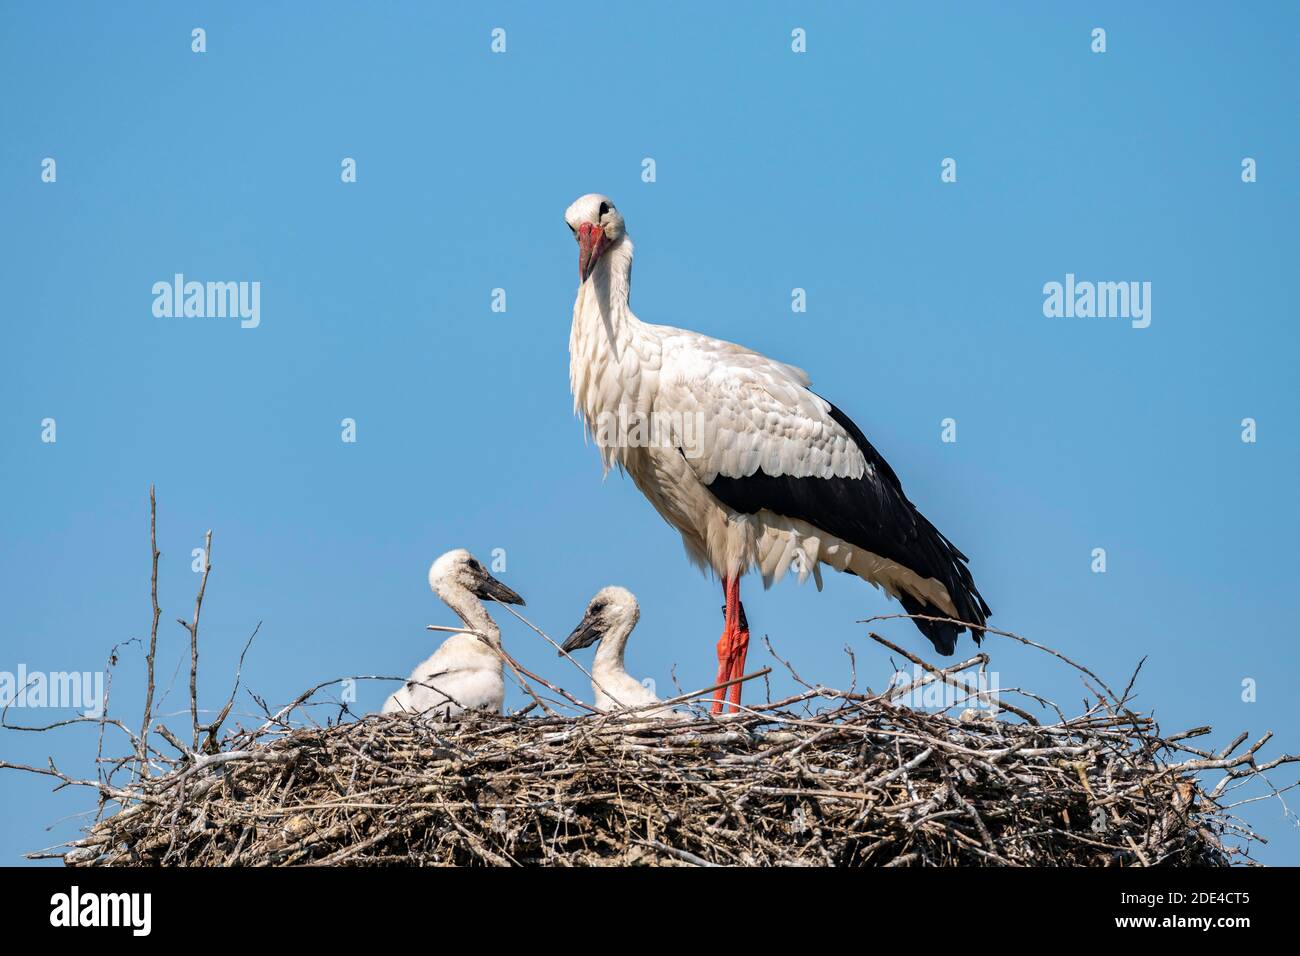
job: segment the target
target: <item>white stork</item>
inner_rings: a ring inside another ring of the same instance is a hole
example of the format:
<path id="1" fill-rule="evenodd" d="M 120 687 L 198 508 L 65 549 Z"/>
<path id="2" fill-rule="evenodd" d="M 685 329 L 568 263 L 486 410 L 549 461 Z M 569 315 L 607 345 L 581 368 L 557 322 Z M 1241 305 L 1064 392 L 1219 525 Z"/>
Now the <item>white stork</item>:
<path id="1" fill-rule="evenodd" d="M 616 711 L 623 708 L 640 708 L 660 701 L 651 690 L 628 674 L 625 665 L 626 644 L 639 619 L 640 610 L 635 596 L 624 587 L 610 586 L 602 589 L 591 600 L 582 619 L 562 645 L 562 653 L 569 653 L 599 642 L 592 667 L 593 689 L 596 707 L 603 711 Z M 652 718 L 673 718 L 683 716 L 666 707 L 638 711 L 634 716 Z"/>
<path id="2" fill-rule="evenodd" d="M 501 712 L 505 691 L 502 657 L 496 652 L 501 646 L 499 629 L 483 605 L 483 600 L 494 599 L 506 604 L 524 605 L 524 601 L 518 594 L 491 576 L 467 550 L 457 549 L 443 554 L 430 567 L 428 578 L 431 589 L 454 611 L 469 630 L 448 637 L 431 656 L 413 670 L 407 682 L 387 699 L 382 709 L 382 713 L 415 712 L 446 719 L 468 711 Z"/>
<path id="3" fill-rule="evenodd" d="M 900 601 L 907 613 L 965 621 L 978 644 L 990 610 L 976 588 L 962 553 L 909 502 L 894 471 L 846 414 L 810 390 L 810 378 L 801 370 L 740 346 L 687 330 L 641 322 L 628 305 L 633 248 L 622 217 L 608 197 L 590 193 L 576 200 L 564 214 L 578 244 L 580 285 L 575 301 L 570 342 L 570 380 L 576 408 L 598 445 L 606 473 L 614 464 L 625 470 L 665 520 L 680 532 L 689 558 L 721 579 L 726 602 L 724 631 L 717 645 L 719 684 L 742 677 L 749 637 L 740 603 L 739 578 L 753 567 L 768 587 L 793 567 L 801 582 L 811 573 L 820 588 L 820 564 L 858 575 Z M 953 654 L 960 624 L 913 619 L 941 655 Z M 734 709 L 740 703 L 739 683 L 727 694 Z M 721 712 L 723 691 L 715 694 L 714 713 Z"/>

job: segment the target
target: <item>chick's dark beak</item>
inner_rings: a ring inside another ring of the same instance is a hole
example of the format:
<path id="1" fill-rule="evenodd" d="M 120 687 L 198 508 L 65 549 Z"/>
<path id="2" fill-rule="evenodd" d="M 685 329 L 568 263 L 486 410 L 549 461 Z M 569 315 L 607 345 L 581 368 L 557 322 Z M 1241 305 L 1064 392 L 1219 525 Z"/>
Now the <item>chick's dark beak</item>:
<path id="1" fill-rule="evenodd" d="M 495 600 L 504 604 L 525 606 L 525 601 L 519 594 L 483 570 L 479 569 L 474 572 L 475 580 L 473 590 L 474 595 L 483 600 Z"/>
<path id="2" fill-rule="evenodd" d="M 604 627 L 596 616 L 587 613 L 580 623 L 566 639 L 562 645 L 562 652 L 570 652 L 587 647 L 597 642 L 603 637 Z"/>

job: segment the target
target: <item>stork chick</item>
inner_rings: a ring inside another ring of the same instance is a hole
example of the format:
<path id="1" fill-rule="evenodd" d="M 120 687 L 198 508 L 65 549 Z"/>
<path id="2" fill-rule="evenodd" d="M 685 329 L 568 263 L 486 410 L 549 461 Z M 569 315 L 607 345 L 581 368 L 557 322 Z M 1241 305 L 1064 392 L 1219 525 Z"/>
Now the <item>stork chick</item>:
<path id="1" fill-rule="evenodd" d="M 569 653 L 599 642 L 592 668 L 593 688 L 596 707 L 603 711 L 615 711 L 657 703 L 659 699 L 653 692 L 627 673 L 624 659 L 626 644 L 639 619 L 639 605 L 634 595 L 624 587 L 610 586 L 602 589 L 591 600 L 581 621 L 562 645 L 562 653 Z M 630 716 L 674 719 L 682 716 L 668 707 L 640 711 Z"/>
<path id="2" fill-rule="evenodd" d="M 505 690 L 499 629 L 483 605 L 484 600 L 492 599 L 505 604 L 524 605 L 524 600 L 514 591 L 491 576 L 467 550 L 457 549 L 445 553 L 432 564 L 428 577 L 430 587 L 453 611 L 467 627 L 466 631 L 453 634 L 426 660 L 414 669 L 405 685 L 387 698 L 382 713 L 414 712 L 445 719 L 470 711 L 501 713 Z"/>

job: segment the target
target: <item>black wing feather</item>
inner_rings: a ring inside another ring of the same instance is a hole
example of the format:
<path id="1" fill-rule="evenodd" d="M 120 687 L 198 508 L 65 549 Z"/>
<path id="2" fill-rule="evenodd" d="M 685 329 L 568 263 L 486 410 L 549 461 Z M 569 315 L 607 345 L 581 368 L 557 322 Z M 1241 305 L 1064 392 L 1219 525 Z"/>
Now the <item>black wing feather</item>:
<path id="1" fill-rule="evenodd" d="M 718 476 L 706 487 L 725 505 L 736 512 L 750 514 L 763 510 L 805 521 L 847 542 L 902 565 L 923 578 L 935 578 L 946 587 L 961 620 L 971 623 L 971 634 L 978 644 L 991 611 L 978 591 L 966 563 L 967 557 L 930 523 L 908 499 L 895 472 L 848 416 L 832 404 L 829 415 L 844 429 L 863 454 L 870 468 L 860 479 L 772 476 L 760 469 L 746 478 Z M 949 623 L 913 621 L 941 654 L 952 655 L 957 637 L 965 628 Z M 942 610 L 903 594 L 899 599 L 908 613 L 947 617 Z"/>

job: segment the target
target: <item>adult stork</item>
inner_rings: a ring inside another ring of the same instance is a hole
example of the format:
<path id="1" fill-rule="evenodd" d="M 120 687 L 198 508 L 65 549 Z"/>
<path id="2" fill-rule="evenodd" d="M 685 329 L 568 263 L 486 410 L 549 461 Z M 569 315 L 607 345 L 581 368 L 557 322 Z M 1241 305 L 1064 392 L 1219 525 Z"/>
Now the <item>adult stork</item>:
<path id="1" fill-rule="evenodd" d="M 898 600 L 908 613 L 960 621 L 913 620 L 941 655 L 952 655 L 958 635 L 968 627 L 978 645 L 990 610 L 977 590 L 962 553 L 920 513 L 903 492 L 898 476 L 847 415 L 814 392 L 804 371 L 740 346 L 686 330 L 641 322 L 628 305 L 633 248 L 620 213 L 606 195 L 586 194 L 572 203 L 564 215 L 579 247 L 579 277 L 570 342 L 570 380 L 576 406 L 599 448 L 606 473 L 613 465 L 624 469 L 664 519 L 679 531 L 691 561 L 719 576 L 725 597 L 725 626 L 717 647 L 719 685 L 742 676 L 750 637 L 740 601 L 740 577 L 755 568 L 767 587 L 793 568 L 801 583 L 811 574 L 821 588 L 820 564 L 858 575 Z M 733 710 L 739 706 L 741 687 L 734 683 L 727 695 Z M 723 690 L 715 692 L 714 713 L 723 709 Z"/>

